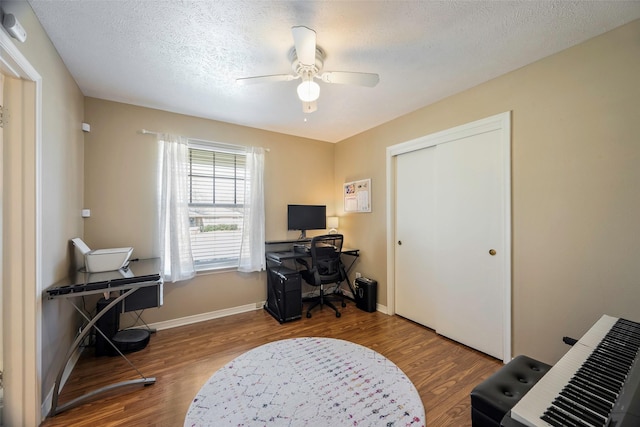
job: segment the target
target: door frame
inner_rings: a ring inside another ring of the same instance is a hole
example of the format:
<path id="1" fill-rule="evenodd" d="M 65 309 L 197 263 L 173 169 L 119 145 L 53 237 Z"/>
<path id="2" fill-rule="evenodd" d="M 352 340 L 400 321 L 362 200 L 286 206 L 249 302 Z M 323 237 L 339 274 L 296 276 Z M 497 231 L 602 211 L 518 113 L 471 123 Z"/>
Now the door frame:
<path id="1" fill-rule="evenodd" d="M 20 195 L 18 206 L 11 206 L 11 214 L 23 219 L 21 230 L 11 233 L 3 232 L 3 246 L 14 248 L 11 260 L 3 268 L 0 283 L 5 291 L 2 314 L 5 320 L 13 314 L 11 338 L 3 337 L 5 354 L 12 354 L 11 358 L 4 358 L 4 378 L 5 386 L 3 418 L 8 425 L 39 425 L 41 421 L 41 361 L 42 343 L 41 336 L 42 306 L 42 183 L 41 179 L 42 127 L 42 78 L 5 32 L 0 30 L 0 70 L 7 76 L 32 82 L 33 86 L 23 92 L 23 111 L 15 112 L 10 118 L 15 121 L 20 120 L 22 129 L 21 153 L 22 161 L 16 168 L 15 179 L 5 181 L 3 185 L 11 185 L 11 193 Z M 13 309 L 12 313 L 7 313 L 7 307 Z M 9 141 L 5 132 L 5 144 Z"/>
<path id="2" fill-rule="evenodd" d="M 505 364 L 511 360 L 512 348 L 512 277 L 511 198 L 511 112 L 507 111 L 486 118 L 387 147 L 386 152 L 386 196 L 387 264 L 387 313 L 391 315 L 395 314 L 395 263 L 396 221 L 395 217 L 396 199 L 395 189 L 396 185 L 396 156 L 403 154 L 455 140 L 476 135 L 487 132 L 499 131 L 502 150 L 504 182 L 503 199 L 505 209 L 504 247 L 509 256 L 505 258 L 503 284 L 504 282 L 503 297 L 503 360 Z"/>

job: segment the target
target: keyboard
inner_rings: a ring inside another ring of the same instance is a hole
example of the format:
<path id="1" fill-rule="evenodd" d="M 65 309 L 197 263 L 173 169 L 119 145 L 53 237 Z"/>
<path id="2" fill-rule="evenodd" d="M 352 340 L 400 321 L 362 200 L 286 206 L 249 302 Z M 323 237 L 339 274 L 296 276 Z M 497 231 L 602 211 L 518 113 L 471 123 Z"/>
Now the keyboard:
<path id="1" fill-rule="evenodd" d="M 511 411 L 510 417 L 523 425 L 531 427 L 562 427 L 566 426 L 585 427 L 623 427 L 640 426 L 640 324 L 634 322 L 605 315 L 576 343 L 514 407 Z"/>

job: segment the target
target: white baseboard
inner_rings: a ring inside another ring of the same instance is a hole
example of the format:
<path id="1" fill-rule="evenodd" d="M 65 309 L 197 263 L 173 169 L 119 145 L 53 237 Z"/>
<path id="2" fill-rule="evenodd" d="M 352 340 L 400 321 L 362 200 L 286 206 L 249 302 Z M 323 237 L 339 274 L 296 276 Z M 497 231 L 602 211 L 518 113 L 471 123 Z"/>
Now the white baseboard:
<path id="1" fill-rule="evenodd" d="M 254 304 L 248 304 L 240 306 L 185 317 L 181 318 L 164 321 L 149 324 L 150 328 L 158 330 L 168 329 L 214 319 L 236 314 L 262 309 L 265 303 L 263 300 Z M 375 309 L 385 314 L 387 313 L 387 307 L 378 303 Z M 342 290 L 345 296 L 353 299 L 353 294 L 347 290 Z M 317 295 L 312 292 L 307 292 L 302 295 L 305 298 Z"/>
<path id="2" fill-rule="evenodd" d="M 148 324 L 150 328 L 158 330 L 168 329 L 214 319 L 236 314 L 257 310 L 263 308 L 264 302 L 260 303 L 248 304 L 241 306 L 209 312 L 170 320 Z"/>
<path id="3" fill-rule="evenodd" d="M 379 304 L 376 304 L 376 310 L 384 314 L 388 314 L 388 310 L 387 306 Z"/>

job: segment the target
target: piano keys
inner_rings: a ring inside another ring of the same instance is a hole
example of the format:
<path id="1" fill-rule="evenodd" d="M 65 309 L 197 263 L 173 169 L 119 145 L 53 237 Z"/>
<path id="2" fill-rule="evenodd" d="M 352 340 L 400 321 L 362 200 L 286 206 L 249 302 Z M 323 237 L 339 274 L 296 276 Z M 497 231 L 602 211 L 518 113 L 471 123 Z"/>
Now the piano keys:
<path id="1" fill-rule="evenodd" d="M 640 426 L 640 323 L 604 315 L 513 408 L 510 415 L 512 419 L 526 426 L 535 427 L 623 427 Z"/>

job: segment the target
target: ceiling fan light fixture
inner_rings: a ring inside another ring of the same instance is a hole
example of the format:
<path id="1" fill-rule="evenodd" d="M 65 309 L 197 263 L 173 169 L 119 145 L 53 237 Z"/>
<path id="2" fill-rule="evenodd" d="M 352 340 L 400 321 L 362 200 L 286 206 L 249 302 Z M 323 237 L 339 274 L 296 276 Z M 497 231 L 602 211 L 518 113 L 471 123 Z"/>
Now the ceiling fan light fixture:
<path id="1" fill-rule="evenodd" d="M 315 81 L 311 80 L 305 80 L 297 86 L 297 92 L 300 100 L 304 102 L 311 102 L 315 101 L 319 98 L 320 90 L 320 86 Z"/>

